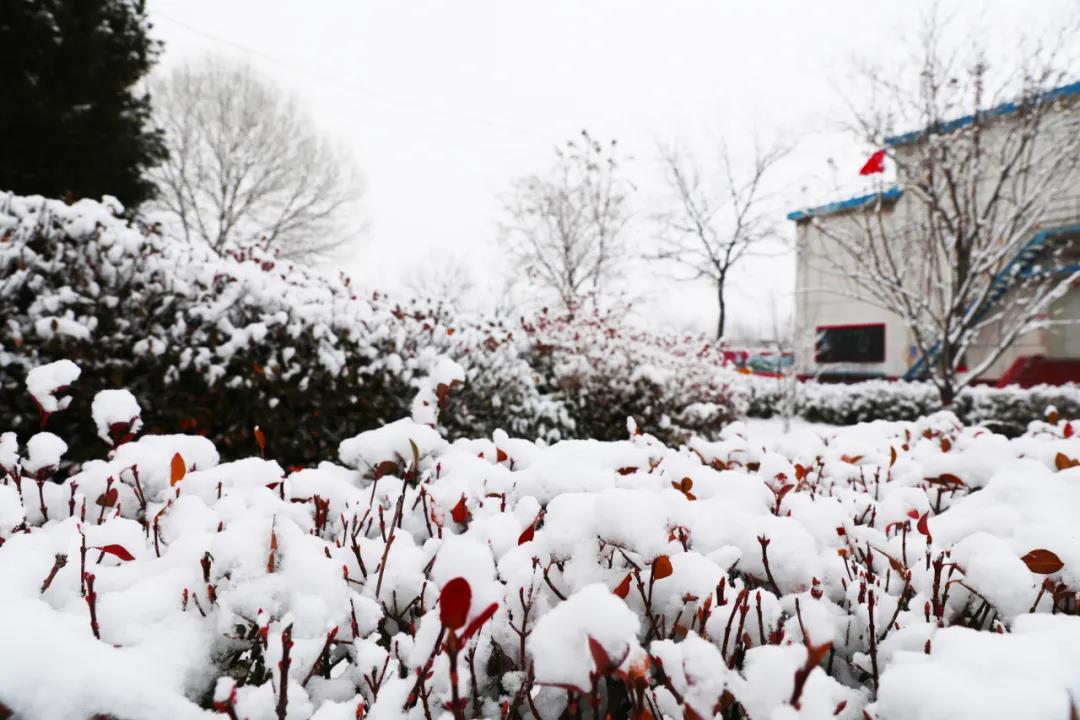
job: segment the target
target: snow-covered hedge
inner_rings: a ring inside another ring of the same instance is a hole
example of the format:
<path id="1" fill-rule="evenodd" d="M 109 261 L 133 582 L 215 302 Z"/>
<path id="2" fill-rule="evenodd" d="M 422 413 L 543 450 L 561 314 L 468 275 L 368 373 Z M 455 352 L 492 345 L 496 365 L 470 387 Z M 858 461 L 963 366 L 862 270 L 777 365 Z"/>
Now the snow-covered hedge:
<path id="1" fill-rule="evenodd" d="M 746 396 L 749 417 L 767 418 L 782 414 L 784 408 L 789 406 L 792 414 L 812 422 L 846 425 L 875 420 L 911 420 L 941 409 L 940 396 L 931 383 L 874 380 L 848 384 L 801 382 L 794 385 L 787 379 L 745 375 L 738 383 L 738 391 Z M 952 409 L 963 422 L 972 425 L 983 425 L 1003 434 L 1013 436 L 1022 434 L 1031 422 L 1043 419 L 1047 407 L 1056 407 L 1062 416 L 1080 418 L 1080 388 L 1074 385 L 1058 386 L 1041 385 L 1030 388 L 973 386 L 960 391 Z"/>
<path id="2" fill-rule="evenodd" d="M 526 437 L 610 437 L 623 431 L 627 414 L 670 439 L 711 431 L 738 412 L 713 359 L 687 343 L 627 336 L 618 326 L 599 318 L 541 318 L 513 323 L 455 315 L 435 302 L 399 303 L 355 289 L 347 279 L 300 267 L 250 247 L 221 258 L 204 246 L 176 241 L 125 223 L 115 201 L 66 203 L 41 198 L 0 195 L 0 390 L 0 426 L 28 429 L 39 423 L 38 412 L 20 390 L 28 368 L 67 357 L 82 366 L 82 377 L 73 400 L 76 413 L 57 421 L 75 459 L 93 457 L 101 443 L 90 427 L 68 418 L 83 416 L 98 389 L 126 386 L 147 409 L 146 424 L 151 432 L 193 432 L 210 437 L 225 457 L 239 457 L 254 449 L 253 426 L 259 424 L 278 458 L 290 465 L 316 461 L 332 453 L 340 440 L 410 413 L 419 392 L 429 402 L 454 404 L 442 417 L 453 435 L 472 436 L 503 428 Z M 438 388 L 448 360 L 458 361 L 468 382 L 455 394 Z"/>
<path id="3" fill-rule="evenodd" d="M 668 447 L 646 433 L 615 441 L 532 442 L 504 434 L 447 442 L 430 425 L 405 418 L 342 441 L 335 461 L 286 471 L 267 444 L 265 456 L 222 462 L 216 445 L 199 435 L 137 435 L 144 409 L 128 393 L 112 388 L 93 401 L 92 425 L 113 449 L 69 473 L 64 469 L 65 440 L 49 431 L 0 434 L 0 715 L 54 720 L 192 718 L 351 720 L 355 718 L 601 718 L 902 719 L 1067 718 L 1080 688 L 1080 539 L 1080 422 L 1051 418 L 1012 440 L 939 413 L 913 422 L 878 422 L 817 434 L 762 435 L 734 422 L 715 440 Z M 79 368 L 61 362 L 35 371 L 28 384 L 45 412 L 64 414 Z"/>
<path id="4" fill-rule="evenodd" d="M 1021 434 L 1033 420 L 1042 419 L 1048 408 L 1054 408 L 1058 414 L 1067 417 L 1080 417 L 1080 386 L 1073 385 L 1059 386 L 1040 385 L 1029 388 L 1008 387 L 1004 388 L 978 386 L 965 389 L 956 400 L 956 413 L 972 424 L 980 424 L 1007 435 Z"/>

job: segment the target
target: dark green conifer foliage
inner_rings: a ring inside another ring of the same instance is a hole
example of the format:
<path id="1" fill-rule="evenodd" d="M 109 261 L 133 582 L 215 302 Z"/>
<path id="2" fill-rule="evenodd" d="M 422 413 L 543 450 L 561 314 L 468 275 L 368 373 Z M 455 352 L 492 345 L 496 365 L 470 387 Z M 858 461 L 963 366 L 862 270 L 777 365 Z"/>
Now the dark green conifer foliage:
<path id="1" fill-rule="evenodd" d="M 97 199 L 106 194 L 118 197 L 130 210 L 152 196 L 155 188 L 144 176 L 145 170 L 161 161 L 166 153 L 161 133 L 152 127 L 149 98 L 138 84 L 156 60 L 158 45 L 150 39 L 144 0 L 0 0 L 0 191 Z"/>

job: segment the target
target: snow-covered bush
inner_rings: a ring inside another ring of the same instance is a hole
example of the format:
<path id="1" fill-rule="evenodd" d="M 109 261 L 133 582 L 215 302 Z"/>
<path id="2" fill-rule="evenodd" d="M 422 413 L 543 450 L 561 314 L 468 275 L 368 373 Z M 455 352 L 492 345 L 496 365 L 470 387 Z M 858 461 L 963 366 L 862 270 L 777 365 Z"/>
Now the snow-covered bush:
<path id="1" fill-rule="evenodd" d="M 726 424 L 746 413 L 744 398 L 734 388 L 736 373 L 726 368 L 719 346 L 699 337 L 660 336 L 622 326 L 604 313 L 595 310 L 572 314 L 543 314 L 523 323 L 528 345 L 525 352 L 544 392 L 561 401 L 572 420 L 574 436 L 604 440 L 625 438 L 626 419 L 631 416 L 640 428 L 668 442 L 683 441 L 693 434 L 715 437 Z"/>
<path id="2" fill-rule="evenodd" d="M 1011 387 L 1001 388 L 981 386 L 967 388 L 957 397 L 956 412 L 971 424 L 982 424 L 998 432 L 1012 436 L 1022 434 L 1031 422 L 1043 419 L 1048 407 L 1054 407 L 1062 417 L 1080 417 L 1080 386 L 1073 385 L 1057 386 L 1039 385 L 1028 388 Z"/>
<path id="3" fill-rule="evenodd" d="M 26 370 L 51 361 L 74 360 L 83 370 L 69 397 L 77 412 L 57 419 L 75 461 L 94 456 L 103 440 L 100 431 L 76 420 L 99 390 L 126 386 L 146 412 L 140 419 L 151 432 L 189 431 L 210 436 L 226 458 L 245 455 L 255 447 L 254 424 L 280 460 L 290 465 L 314 462 L 328 455 L 342 439 L 410 413 L 418 392 L 430 393 L 438 403 L 454 405 L 441 415 L 452 435 L 472 436 L 503 428 L 525 437 L 614 436 L 622 434 L 627 414 L 639 417 L 644 427 L 666 435 L 710 432 L 736 413 L 724 394 L 724 372 L 712 354 L 692 355 L 679 343 L 628 335 L 614 325 L 564 319 L 514 322 L 454 315 L 436 302 L 395 303 L 383 296 L 362 294 L 343 277 L 331 276 L 248 248 L 223 257 L 196 243 L 179 242 L 126 224 L 115 201 L 74 203 L 8 195 L 0 200 L 0 394 L 20 401 L 0 403 L 0 425 L 26 429 L 57 409 L 46 397 L 36 408 L 22 391 Z M 448 357 L 461 364 L 467 383 L 456 396 L 430 381 Z M 676 383 L 657 383 L 660 375 L 676 377 Z"/>
<path id="4" fill-rule="evenodd" d="M 875 420 L 912 420 L 940 409 L 940 395 L 931 383 L 873 380 L 847 384 L 822 383 L 811 381 L 799 382 L 794 391 L 793 414 L 808 421 L 839 425 L 847 425 Z M 979 385 L 966 388 L 959 393 L 951 410 L 967 425 L 982 425 L 1008 436 L 1022 435 L 1032 421 L 1042 420 L 1048 406 L 1056 407 L 1063 417 L 1080 417 L 1080 388 L 1073 385 L 997 388 Z M 736 391 L 747 395 L 747 416 L 766 418 L 779 414 L 785 390 L 780 379 L 760 376 L 740 376 Z"/>
<path id="5" fill-rule="evenodd" d="M 267 454 L 224 463 L 214 443 L 197 435 L 108 434 L 115 446 L 69 475 L 58 460 L 67 446 L 52 432 L 0 433 L 0 716 L 81 720 L 88 717 L 301 719 L 408 718 L 655 718 L 846 719 L 1068 717 L 1080 682 L 1080 540 L 1080 422 L 1051 417 L 1011 440 L 941 412 L 912 422 L 875 422 L 829 432 L 759 436 L 739 422 L 728 425 L 714 442 L 696 438 L 677 448 L 640 433 L 618 441 L 572 440 L 547 445 L 506 435 L 447 441 L 432 427 L 405 418 L 342 441 L 336 462 L 289 471 Z M 111 393 L 94 402 L 96 425 L 150 409 Z M 56 397 L 65 378 L 56 373 L 36 390 Z"/>

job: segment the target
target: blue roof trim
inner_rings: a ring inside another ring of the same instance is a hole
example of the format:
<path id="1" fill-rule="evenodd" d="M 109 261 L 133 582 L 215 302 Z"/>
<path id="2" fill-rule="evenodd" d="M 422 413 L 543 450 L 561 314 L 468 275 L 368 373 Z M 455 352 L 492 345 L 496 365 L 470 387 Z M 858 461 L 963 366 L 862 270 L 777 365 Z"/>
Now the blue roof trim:
<path id="1" fill-rule="evenodd" d="M 931 133 L 940 134 L 949 133 L 972 124 L 1012 113 L 1031 104 L 1043 104 L 1075 95 L 1080 94 L 1080 81 L 1043 92 L 1034 101 L 1018 101 L 1008 102 L 986 110 L 949 121 L 940 123 L 923 129 L 885 138 L 886 145 L 894 147 L 912 143 Z"/>
<path id="2" fill-rule="evenodd" d="M 788 213 L 787 219 L 793 221 L 806 220 L 813 217 L 820 217 L 866 206 L 879 201 L 884 203 L 896 201 L 902 195 L 903 191 L 900 187 L 894 187 L 882 192 L 873 193 L 835 202 L 804 210 L 798 210 Z"/>

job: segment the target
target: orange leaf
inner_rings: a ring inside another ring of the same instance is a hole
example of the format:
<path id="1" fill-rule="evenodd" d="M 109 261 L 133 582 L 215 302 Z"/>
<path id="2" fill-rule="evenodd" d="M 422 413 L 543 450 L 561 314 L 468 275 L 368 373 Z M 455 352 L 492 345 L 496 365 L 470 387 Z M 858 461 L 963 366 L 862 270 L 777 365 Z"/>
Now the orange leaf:
<path id="1" fill-rule="evenodd" d="M 890 447 L 890 460 L 889 467 L 894 466 L 897 460 L 897 453 L 894 447 Z"/>
<path id="2" fill-rule="evenodd" d="M 629 593 L 631 578 L 631 574 L 628 573 L 620 583 L 614 588 L 612 592 L 621 598 L 625 600 Z"/>
<path id="3" fill-rule="evenodd" d="M 496 448 L 496 458 L 499 463 L 505 462 L 508 458 L 508 454 L 501 449 Z"/>
<path id="4" fill-rule="evenodd" d="M 257 424 L 254 428 L 254 436 L 260 451 L 260 457 L 265 457 L 265 452 L 266 440 L 264 432 L 261 429 Z"/>
<path id="5" fill-rule="evenodd" d="M 1058 470 L 1063 470 L 1075 467 L 1080 466 L 1080 461 L 1070 458 L 1061 452 L 1058 452 L 1055 457 L 1055 464 Z"/>
<path id="6" fill-rule="evenodd" d="M 660 555 L 653 561 L 652 568 L 652 580 L 659 580 L 671 576 L 673 572 L 671 561 L 667 555 Z"/>
<path id="7" fill-rule="evenodd" d="M 1056 554 L 1046 549 L 1035 549 L 1024 555 L 1021 559 L 1033 573 L 1046 575 L 1054 573 L 1062 569 L 1064 564 Z"/>
<path id="8" fill-rule="evenodd" d="M 171 458 L 170 471 L 170 486 L 174 486 L 182 480 L 186 474 L 186 465 L 182 455 L 178 452 Z"/>

